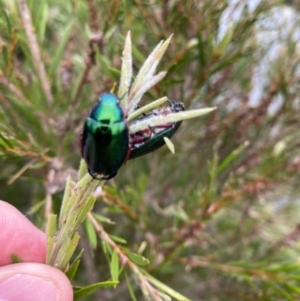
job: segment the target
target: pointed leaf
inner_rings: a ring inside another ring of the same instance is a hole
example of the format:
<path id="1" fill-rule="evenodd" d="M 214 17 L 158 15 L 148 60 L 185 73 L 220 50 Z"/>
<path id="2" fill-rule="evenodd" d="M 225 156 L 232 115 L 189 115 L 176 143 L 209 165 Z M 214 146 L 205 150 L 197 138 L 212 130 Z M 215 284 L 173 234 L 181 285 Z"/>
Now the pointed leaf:
<path id="1" fill-rule="evenodd" d="M 219 56 L 224 53 L 232 39 L 233 33 L 234 33 L 234 29 L 233 25 L 230 25 L 228 28 L 227 32 L 225 34 L 219 42 L 217 46 L 215 47 L 214 51 L 214 55 Z"/>
<path id="2" fill-rule="evenodd" d="M 129 121 L 134 119 L 140 115 L 157 107 L 165 103 L 165 102 L 169 99 L 165 96 L 142 107 L 136 110 L 131 114 L 128 116 L 127 120 Z"/>
<path id="3" fill-rule="evenodd" d="M 126 270 L 125 272 L 125 276 L 127 285 L 132 301 L 137 301 L 137 299 L 134 293 L 134 289 L 132 288 L 131 283 L 127 275 Z"/>
<path id="4" fill-rule="evenodd" d="M 98 221 L 102 223 L 115 224 L 115 222 L 108 218 L 102 215 L 95 213 L 93 213 L 93 215 Z"/>
<path id="5" fill-rule="evenodd" d="M 70 279 L 68 280 L 72 280 L 74 277 L 79 266 L 80 262 L 80 260 L 75 261 L 72 265 L 71 265 L 66 273 L 66 276 Z"/>
<path id="6" fill-rule="evenodd" d="M 209 113 L 215 110 L 217 108 L 215 107 L 211 108 L 207 108 L 191 110 L 180 112 L 175 113 L 171 113 L 165 116 L 162 115 L 158 116 L 154 116 L 141 121 L 134 122 L 134 123 L 130 125 L 130 133 L 135 133 L 139 131 L 143 130 L 152 126 L 153 127 L 160 125 L 162 125 L 168 123 L 173 123 L 179 121 L 193 118 L 201 116 Z"/>
<path id="7" fill-rule="evenodd" d="M 115 286 L 120 282 L 116 281 L 107 281 L 105 282 L 101 282 L 90 285 L 86 287 L 81 288 L 78 290 L 74 292 L 74 300 L 77 300 L 95 292 L 97 289 L 102 288 L 106 288 L 110 287 Z"/>
<path id="8" fill-rule="evenodd" d="M 87 219 L 85 222 L 85 226 L 88 236 L 88 238 L 93 248 L 96 248 L 97 246 L 97 234 L 93 225 L 90 220 Z"/>
<path id="9" fill-rule="evenodd" d="M 129 31 L 126 37 L 125 44 L 122 56 L 122 62 L 121 75 L 118 93 L 118 97 L 121 98 L 121 102 L 124 107 L 127 108 L 128 96 L 129 89 L 130 87 L 132 76 L 132 57 L 131 40 L 130 31 Z"/>
<path id="10" fill-rule="evenodd" d="M 110 234 L 110 238 L 111 238 L 115 241 L 122 244 L 127 244 L 127 241 L 124 239 L 117 236 L 111 235 Z"/>
<path id="11" fill-rule="evenodd" d="M 175 300 L 182 301 L 192 301 L 192 300 L 187 298 L 161 282 L 148 274 L 144 270 L 143 272 L 147 277 L 151 283 L 157 287 L 160 291 L 164 292 L 175 299 Z"/>
<path id="12" fill-rule="evenodd" d="M 142 81 L 141 80 L 141 84 L 135 94 L 131 97 L 130 98 L 130 103 L 128 112 L 129 112 L 130 115 L 134 110 L 140 101 L 143 95 L 151 88 L 156 85 L 159 81 L 163 79 L 167 73 L 166 71 L 162 71 L 156 75 Z"/>
<path id="13" fill-rule="evenodd" d="M 175 153 L 175 149 L 174 145 L 168 137 L 163 137 L 164 140 L 166 144 L 169 149 L 173 154 Z"/>
<path id="14" fill-rule="evenodd" d="M 246 147 L 249 146 L 249 141 L 246 141 L 236 149 L 233 150 L 220 164 L 217 168 L 216 174 L 219 174 L 235 160 L 236 160 L 243 150 L 245 150 Z"/>
<path id="15" fill-rule="evenodd" d="M 112 254 L 110 268 L 111 276 L 113 281 L 118 281 L 119 275 L 119 259 L 118 255 L 115 250 Z"/>
<path id="16" fill-rule="evenodd" d="M 132 113 L 138 104 L 144 93 L 165 76 L 165 74 L 158 75 L 154 76 L 157 67 L 171 40 L 172 36 L 170 36 L 165 42 L 161 41 L 150 54 L 147 58 L 140 70 L 136 78 L 131 87 L 128 102 L 129 100 L 128 109 L 129 113 Z"/>
<path id="17" fill-rule="evenodd" d="M 67 44 L 70 34 L 71 30 L 73 26 L 73 22 L 70 22 L 66 28 L 64 33 L 63 33 L 61 41 L 57 48 L 57 49 L 51 61 L 51 64 L 49 70 L 50 77 L 53 78 L 55 73 L 58 74 L 58 67 L 63 57 L 64 50 Z"/>
<path id="18" fill-rule="evenodd" d="M 148 259 L 138 254 L 134 253 L 127 251 L 129 252 L 126 252 L 127 255 L 130 260 L 136 264 L 140 266 L 145 266 L 149 264 L 151 262 Z"/>

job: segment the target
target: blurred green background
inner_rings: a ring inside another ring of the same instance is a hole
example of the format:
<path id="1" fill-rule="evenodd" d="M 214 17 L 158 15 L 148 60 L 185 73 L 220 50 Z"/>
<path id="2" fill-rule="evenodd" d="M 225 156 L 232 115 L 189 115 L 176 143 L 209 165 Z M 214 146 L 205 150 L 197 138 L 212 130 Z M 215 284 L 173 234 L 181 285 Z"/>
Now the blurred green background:
<path id="1" fill-rule="evenodd" d="M 74 174 L 78 167 L 80 158 L 79 138 L 84 121 L 101 93 L 110 90 L 119 81 L 122 51 L 126 34 L 130 31 L 133 44 L 134 72 L 138 71 L 147 56 L 159 42 L 174 34 L 169 47 L 159 66 L 159 70 L 167 70 L 167 76 L 143 97 L 144 104 L 166 95 L 171 99 L 184 102 L 186 109 L 217 106 L 217 110 L 203 117 L 184 122 L 172 140 L 176 149 L 174 156 L 165 147 L 154 153 L 127 163 L 120 169 L 118 176 L 104 186 L 104 197 L 97 201 L 94 211 L 110 218 L 115 224 L 103 224 L 106 231 L 127 241 L 126 247 L 142 254 L 151 261 L 144 269 L 154 277 L 192 300 L 300 300 L 299 239 L 300 235 L 299 198 L 299 128 L 300 30 L 297 4 L 272 1 L 187 1 L 167 0 L 157 1 L 85 0 L 71 1 L 43 0 L 27 0 L 28 12 L 24 1 L 0 0 L 0 198 L 22 210 L 35 224 L 45 229 L 45 200 L 50 197 L 58 211 L 67 174 Z M 100 241 L 93 249 L 82 228 L 81 247 L 85 248 L 80 270 L 74 283 L 84 285 L 110 278 L 110 269 Z M 116 289 L 99 290 L 85 300 L 132 300 L 123 273 Z M 137 300 L 143 299 L 139 284 L 133 280 L 129 271 L 128 276 Z"/>

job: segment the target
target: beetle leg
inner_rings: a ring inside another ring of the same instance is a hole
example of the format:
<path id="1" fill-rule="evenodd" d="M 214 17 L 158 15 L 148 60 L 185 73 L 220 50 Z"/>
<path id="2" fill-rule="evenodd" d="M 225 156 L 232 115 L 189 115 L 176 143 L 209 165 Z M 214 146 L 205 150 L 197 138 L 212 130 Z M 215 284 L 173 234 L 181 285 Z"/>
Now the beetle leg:
<path id="1" fill-rule="evenodd" d="M 103 176 L 98 174 L 94 172 L 89 169 L 88 170 L 89 174 L 96 180 L 108 180 L 116 176 L 117 174 L 117 172 L 114 173 L 109 175 Z"/>
<path id="2" fill-rule="evenodd" d="M 134 135 L 136 136 L 132 136 L 130 139 L 131 144 L 133 145 L 142 143 L 148 140 L 149 138 L 148 136 Z"/>
<path id="3" fill-rule="evenodd" d="M 158 125 L 152 128 L 166 129 L 172 127 L 173 124 L 171 123 L 166 124 Z"/>
<path id="4" fill-rule="evenodd" d="M 96 180 L 100 180 L 102 179 L 98 177 L 97 173 L 94 172 L 89 169 L 88 170 L 89 174 Z"/>
<path id="5" fill-rule="evenodd" d="M 124 164 L 129 160 L 127 159 L 129 159 L 132 148 L 131 145 L 130 148 L 129 146 L 125 157 L 123 165 Z"/>
<path id="6" fill-rule="evenodd" d="M 114 173 L 110 175 L 104 176 L 100 179 L 104 180 L 108 180 L 116 176 L 117 174 L 117 172 Z"/>

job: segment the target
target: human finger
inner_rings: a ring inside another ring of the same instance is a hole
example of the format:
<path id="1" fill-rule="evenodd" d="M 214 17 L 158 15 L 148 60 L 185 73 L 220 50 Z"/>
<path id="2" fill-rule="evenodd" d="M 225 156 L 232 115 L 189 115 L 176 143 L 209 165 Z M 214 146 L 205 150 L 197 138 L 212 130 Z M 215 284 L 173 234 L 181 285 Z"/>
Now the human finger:
<path id="1" fill-rule="evenodd" d="M 46 259 L 46 234 L 34 226 L 23 214 L 10 204 L 0 200 L 0 266 L 6 265 L 12 263 L 11 256 L 12 254 L 16 254 L 20 258 L 22 262 L 35 262 L 44 263 Z"/>
<path id="2" fill-rule="evenodd" d="M 57 269 L 47 265 L 38 263 L 19 263 L 17 264 L 13 264 L 0 267 L 0 300 L 11 301 L 56 301 L 73 301 L 73 294 L 72 287 L 68 279 L 64 273 Z"/>

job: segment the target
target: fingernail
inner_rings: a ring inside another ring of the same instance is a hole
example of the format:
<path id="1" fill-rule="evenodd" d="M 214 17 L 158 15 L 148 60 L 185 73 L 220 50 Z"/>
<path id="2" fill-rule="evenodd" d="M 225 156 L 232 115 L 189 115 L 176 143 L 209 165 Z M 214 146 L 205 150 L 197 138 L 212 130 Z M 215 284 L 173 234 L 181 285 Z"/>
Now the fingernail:
<path id="1" fill-rule="evenodd" d="M 57 300 L 59 292 L 56 286 L 51 282 L 41 278 L 32 275 L 20 274 L 16 274 L 0 282 L 0 301 L 40 301 L 42 300 L 53 301 Z"/>

